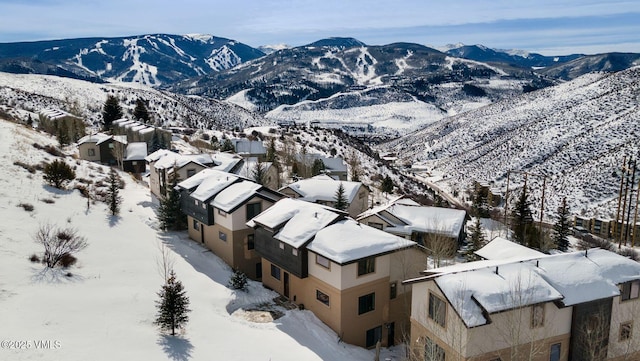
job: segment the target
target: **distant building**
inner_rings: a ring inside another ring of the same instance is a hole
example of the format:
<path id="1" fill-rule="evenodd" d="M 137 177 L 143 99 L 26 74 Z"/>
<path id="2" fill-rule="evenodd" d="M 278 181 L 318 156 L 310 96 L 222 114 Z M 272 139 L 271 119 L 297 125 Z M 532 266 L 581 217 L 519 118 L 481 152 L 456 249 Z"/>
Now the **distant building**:
<path id="1" fill-rule="evenodd" d="M 97 134 L 86 135 L 78 140 L 78 146 L 79 158 L 85 160 L 98 162 L 109 165 L 116 165 L 117 162 L 116 157 L 116 147 L 123 149 L 126 147 L 126 140 L 102 133 L 95 133 Z"/>
<path id="2" fill-rule="evenodd" d="M 267 150 L 261 141 L 254 140 L 250 140 L 245 138 L 239 138 L 235 139 L 230 139 L 233 145 L 236 153 L 244 158 L 256 158 L 262 161 L 266 161 L 266 156 Z"/>
<path id="3" fill-rule="evenodd" d="M 138 174 L 145 173 L 146 167 L 146 163 L 145 159 L 147 156 L 147 144 L 144 142 L 133 142 L 128 144 L 127 145 L 123 160 L 123 170 L 131 173 Z"/>
<path id="4" fill-rule="evenodd" d="M 86 126 L 82 118 L 62 110 L 54 108 L 46 108 L 38 112 L 38 128 L 52 135 L 57 136 L 61 131 L 65 130 L 70 142 L 75 142 L 86 134 Z"/>

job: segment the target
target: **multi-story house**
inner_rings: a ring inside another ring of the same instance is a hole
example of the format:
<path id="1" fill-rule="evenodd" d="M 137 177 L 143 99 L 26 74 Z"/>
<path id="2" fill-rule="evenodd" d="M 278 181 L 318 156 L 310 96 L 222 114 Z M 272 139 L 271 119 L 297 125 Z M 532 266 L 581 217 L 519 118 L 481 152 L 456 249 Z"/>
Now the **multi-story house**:
<path id="1" fill-rule="evenodd" d="M 402 274 L 419 274 L 419 267 L 426 265 L 426 257 L 414 242 L 374 229 L 347 217 L 346 213 L 321 205 L 294 199 L 285 198 L 250 221 L 249 225 L 255 228 L 255 245 L 258 252 L 263 258 L 263 284 L 279 293 L 300 307 L 310 310 L 321 320 L 336 332 L 342 341 L 368 348 L 374 347 L 379 340 L 383 346 L 390 346 L 403 341 L 408 332 L 410 290 L 401 285 Z"/>
<path id="2" fill-rule="evenodd" d="M 465 231 L 466 211 L 448 208 L 422 206 L 412 200 L 399 197 L 384 205 L 372 208 L 358 215 L 356 219 L 368 225 L 402 237 L 409 238 L 421 244 L 427 244 L 432 239 L 442 239 L 451 240 L 454 245 L 453 250 L 466 236 Z"/>
<path id="3" fill-rule="evenodd" d="M 326 175 L 319 175 L 311 178 L 300 180 L 278 190 L 292 198 L 298 198 L 310 202 L 325 205 L 332 207 L 335 205 L 337 193 L 341 184 L 343 186 L 348 205 L 346 210 L 350 216 L 354 217 L 368 208 L 369 189 L 360 182 L 342 181 L 336 180 Z"/>
<path id="4" fill-rule="evenodd" d="M 247 226 L 246 222 L 281 199 L 283 195 L 254 182 L 229 173 L 214 169 L 206 169 L 179 183 L 178 186 L 181 191 L 181 206 L 188 219 L 188 233 L 191 239 L 201 243 L 222 259 L 233 268 L 241 271 L 254 280 L 258 280 L 262 278 L 261 256 L 255 252 L 255 242 L 253 229 Z"/>
<path id="5" fill-rule="evenodd" d="M 444 361 L 452 360 L 503 361 L 528 360 L 551 361 L 640 360 L 640 337 L 635 320 L 640 310 L 640 264 L 615 253 L 599 249 L 585 251 L 542 256 L 525 260 L 486 260 L 467 263 L 426 271 L 425 276 L 404 281 L 412 286 L 411 335 L 411 347 L 417 359 Z"/>

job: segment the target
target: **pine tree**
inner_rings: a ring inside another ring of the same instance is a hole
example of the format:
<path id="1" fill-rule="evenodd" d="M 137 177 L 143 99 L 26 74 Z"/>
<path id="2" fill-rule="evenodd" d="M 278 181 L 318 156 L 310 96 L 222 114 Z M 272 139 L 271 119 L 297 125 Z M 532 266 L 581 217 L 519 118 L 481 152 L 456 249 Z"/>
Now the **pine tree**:
<path id="1" fill-rule="evenodd" d="M 179 179 L 176 166 L 175 165 L 170 180 L 170 186 L 168 187 L 167 194 L 160 200 L 160 204 L 158 208 L 158 221 L 159 219 L 161 229 L 166 230 L 182 230 L 186 228 L 186 217 L 182 211 L 180 199 L 180 194 L 176 187 Z"/>
<path id="2" fill-rule="evenodd" d="M 266 167 L 264 163 L 260 161 L 257 161 L 254 166 L 253 170 L 252 171 L 252 177 L 255 182 L 261 185 L 265 185 L 267 176 L 266 173 Z"/>
<path id="3" fill-rule="evenodd" d="M 514 238 L 517 243 L 530 247 L 535 247 L 535 243 L 533 239 L 534 234 L 533 219 L 532 212 L 530 208 L 530 202 L 528 198 L 528 194 L 526 184 L 525 185 L 518 200 L 516 203 L 512 213 L 513 222 L 512 227 Z"/>
<path id="4" fill-rule="evenodd" d="M 472 209 L 473 212 L 476 217 L 487 218 L 489 217 L 488 200 L 487 201 L 488 195 L 488 190 L 483 187 L 479 187 L 476 191 L 473 198 Z"/>
<path id="5" fill-rule="evenodd" d="M 228 286 L 233 289 L 246 291 L 248 282 L 247 277 L 243 272 L 237 269 L 234 269 L 234 271 L 232 275 L 228 282 Z"/>
<path id="6" fill-rule="evenodd" d="M 115 216 L 115 215 L 119 214 L 122 198 L 119 194 L 120 188 L 120 180 L 118 174 L 112 168 L 109 177 L 108 182 L 108 187 L 106 193 L 106 198 L 109 208 L 111 215 Z"/>
<path id="7" fill-rule="evenodd" d="M 553 227 L 553 241 L 557 249 L 561 251 L 565 252 L 569 249 L 569 244 L 568 235 L 570 234 L 570 230 L 571 226 L 569 218 L 569 209 L 566 203 L 566 198 L 563 198 L 562 206 L 558 208 L 558 218 L 556 222 Z"/>
<path id="8" fill-rule="evenodd" d="M 161 298 L 155 302 L 158 310 L 154 324 L 165 330 L 171 330 L 171 334 L 175 335 L 176 329 L 181 329 L 188 322 L 189 300 L 181 282 L 176 279 L 175 271 L 171 270 L 168 278 L 160 291 L 156 294 Z"/>
<path id="9" fill-rule="evenodd" d="M 226 138 L 223 143 L 221 147 L 221 150 L 222 152 L 233 151 L 235 152 L 235 148 L 233 144 L 230 139 Z"/>
<path id="10" fill-rule="evenodd" d="M 149 122 L 150 118 L 149 114 L 144 101 L 142 99 L 138 98 L 136 101 L 136 105 L 133 113 L 135 120 L 141 121 L 145 123 L 145 124 Z"/>
<path id="11" fill-rule="evenodd" d="M 321 174 L 326 168 L 324 162 L 320 159 L 318 158 L 314 160 L 312 167 L 312 176 L 315 176 Z"/>
<path id="12" fill-rule="evenodd" d="M 272 162 L 272 163 L 276 161 L 277 153 L 275 142 L 275 138 L 271 137 L 267 148 L 266 159 L 268 162 Z"/>
<path id="13" fill-rule="evenodd" d="M 112 95 L 109 95 L 106 100 L 104 105 L 102 114 L 103 118 L 103 126 L 104 130 L 111 130 L 113 121 L 118 120 L 116 119 L 121 119 L 123 115 L 121 106 L 120 106 L 118 98 Z"/>
<path id="14" fill-rule="evenodd" d="M 342 182 L 340 182 L 339 186 L 336 192 L 335 197 L 334 208 L 340 210 L 345 211 L 348 207 L 348 201 L 345 194 L 345 190 Z"/>
<path id="15" fill-rule="evenodd" d="M 393 186 L 394 188 L 393 182 L 389 175 L 386 175 L 383 180 L 381 186 L 381 191 L 387 193 L 392 193 L 393 191 Z"/>
<path id="16" fill-rule="evenodd" d="M 69 144 L 70 142 L 69 131 L 66 120 L 60 120 L 57 128 L 57 132 L 56 136 L 60 146 L 64 146 Z"/>
<path id="17" fill-rule="evenodd" d="M 474 224 L 469 228 L 469 234 L 467 240 L 467 245 L 464 254 L 464 256 L 467 262 L 479 260 L 481 258 L 474 253 L 486 244 L 486 241 L 480 220 L 480 217 L 476 217 Z"/>
<path id="18" fill-rule="evenodd" d="M 149 148 L 150 153 L 152 153 L 160 149 L 162 149 L 160 146 L 160 137 L 157 129 L 154 129 L 150 143 L 150 150 Z"/>

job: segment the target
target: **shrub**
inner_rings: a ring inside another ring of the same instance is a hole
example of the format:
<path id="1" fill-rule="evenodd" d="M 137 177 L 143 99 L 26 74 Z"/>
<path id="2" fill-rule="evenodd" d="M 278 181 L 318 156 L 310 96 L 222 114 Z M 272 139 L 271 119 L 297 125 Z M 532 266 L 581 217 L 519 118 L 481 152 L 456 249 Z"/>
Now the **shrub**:
<path id="1" fill-rule="evenodd" d="M 67 268 L 73 265 L 77 262 L 77 258 L 72 255 L 68 253 L 64 254 L 63 254 L 59 261 L 59 262 L 62 267 Z"/>
<path id="2" fill-rule="evenodd" d="M 76 175 L 74 170 L 62 160 L 56 160 L 51 163 L 46 164 L 44 168 L 44 173 L 43 177 L 45 181 L 55 188 L 63 189 L 66 183 L 74 179 Z"/>
<path id="3" fill-rule="evenodd" d="M 34 206 L 32 204 L 26 203 L 20 203 L 16 206 L 21 207 L 26 211 L 30 212 L 34 210 Z"/>
<path id="4" fill-rule="evenodd" d="M 13 164 L 21 167 L 28 171 L 29 173 L 33 174 L 36 172 L 36 168 L 33 166 L 23 162 L 19 161 L 15 161 Z"/>
<path id="5" fill-rule="evenodd" d="M 54 226 L 50 224 L 41 225 L 34 238 L 35 242 L 42 245 L 44 249 L 44 256 L 43 261 L 48 267 L 52 268 L 61 263 L 63 258 L 67 258 L 73 254 L 87 247 L 87 242 L 85 238 L 77 234 L 77 231 L 71 228 L 62 228 Z"/>
<path id="6" fill-rule="evenodd" d="M 49 198 L 44 198 L 46 199 L 41 199 L 41 201 L 47 204 L 52 204 L 56 202 L 53 199 Z"/>
<path id="7" fill-rule="evenodd" d="M 246 291 L 247 287 L 247 277 L 242 271 L 235 269 L 228 282 L 228 286 L 233 289 L 238 290 Z"/>
<path id="8" fill-rule="evenodd" d="M 32 254 L 29 258 L 29 260 L 33 263 L 39 263 L 41 261 L 39 257 L 34 253 L 35 254 Z"/>

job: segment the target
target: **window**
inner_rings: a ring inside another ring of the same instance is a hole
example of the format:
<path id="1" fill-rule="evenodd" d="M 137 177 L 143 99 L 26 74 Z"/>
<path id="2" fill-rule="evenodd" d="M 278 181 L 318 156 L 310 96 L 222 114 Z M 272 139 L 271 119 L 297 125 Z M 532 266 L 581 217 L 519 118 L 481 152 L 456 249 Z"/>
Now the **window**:
<path id="1" fill-rule="evenodd" d="M 370 257 L 372 258 L 361 259 L 363 260 L 358 261 L 358 276 L 360 276 L 375 272 L 375 257 Z"/>
<path id="2" fill-rule="evenodd" d="M 95 149 L 88 149 L 88 156 L 95 156 Z"/>
<path id="3" fill-rule="evenodd" d="M 330 260 L 320 255 L 316 254 L 316 264 L 317 264 L 324 267 L 328 269 L 330 268 Z"/>
<path id="4" fill-rule="evenodd" d="M 424 357 L 425 361 L 445 361 L 445 350 L 432 340 L 426 336 L 425 341 L 425 353 Z"/>
<path id="5" fill-rule="evenodd" d="M 199 202 L 197 202 L 199 201 L 194 199 L 194 204 L 197 206 Z"/>
<path id="6" fill-rule="evenodd" d="M 445 328 L 446 305 L 444 301 L 435 295 L 429 292 L 429 297 L 428 314 L 429 318 L 433 320 L 441 326 Z"/>
<path id="7" fill-rule="evenodd" d="M 557 344 L 552 344 L 550 348 L 550 355 L 549 360 L 552 361 L 560 361 L 561 351 L 561 343 L 555 343 Z"/>
<path id="8" fill-rule="evenodd" d="M 397 281 L 393 281 L 395 282 L 390 283 L 390 299 L 395 299 L 397 296 Z"/>
<path id="9" fill-rule="evenodd" d="M 196 170 L 194 169 L 187 169 L 187 178 L 191 177 L 196 174 Z"/>
<path id="10" fill-rule="evenodd" d="M 281 279 L 281 272 L 280 268 L 272 264 L 271 265 L 271 276 L 276 279 L 279 280 Z"/>
<path id="11" fill-rule="evenodd" d="M 374 310 L 375 308 L 375 293 L 372 293 L 359 297 L 358 314 L 360 315 Z"/>
<path id="12" fill-rule="evenodd" d="M 330 305 L 330 299 L 328 295 L 324 293 L 319 290 L 316 290 L 316 299 L 322 303 L 328 306 Z"/>
<path id="13" fill-rule="evenodd" d="M 537 304 L 532 306 L 531 313 L 531 328 L 535 328 L 542 327 L 544 324 L 545 307 L 544 304 Z"/>
<path id="14" fill-rule="evenodd" d="M 225 233 L 221 231 L 219 231 L 219 239 L 225 242 L 227 241 L 227 237 L 226 233 Z"/>
<path id="15" fill-rule="evenodd" d="M 381 341 L 382 337 L 382 326 L 377 326 L 379 327 L 376 327 L 366 331 L 366 346 L 367 348 L 371 348 L 375 346 L 378 341 Z"/>
<path id="16" fill-rule="evenodd" d="M 632 325 L 633 327 L 632 321 L 628 321 L 630 322 L 625 322 L 620 325 L 619 337 L 619 341 L 623 341 L 628 340 L 632 337 Z"/>
<path id="17" fill-rule="evenodd" d="M 247 235 L 247 248 L 248 250 L 252 250 L 255 248 L 254 235 L 255 234 L 251 234 Z"/>
<path id="18" fill-rule="evenodd" d="M 640 294 L 640 280 L 634 280 L 636 281 L 631 281 L 623 283 L 621 286 L 621 300 L 624 301 L 639 298 Z"/>
<path id="19" fill-rule="evenodd" d="M 256 276 L 257 279 L 261 279 L 262 277 L 262 267 L 261 262 L 259 262 L 255 264 Z"/>
<path id="20" fill-rule="evenodd" d="M 373 228 L 380 229 L 378 230 L 383 230 L 383 228 L 384 228 L 382 223 L 372 222 L 368 222 L 368 225 Z"/>
<path id="21" fill-rule="evenodd" d="M 298 256 L 298 250 L 296 248 L 292 248 L 292 255 L 294 256 Z"/>
<path id="22" fill-rule="evenodd" d="M 261 213 L 261 203 L 252 203 L 246 205 L 246 220 L 249 220 Z"/>
<path id="23" fill-rule="evenodd" d="M 198 232 L 200 228 L 199 225 L 198 221 L 195 219 L 193 219 L 193 229 L 198 230 Z"/>
<path id="24" fill-rule="evenodd" d="M 280 242 L 279 244 L 279 248 L 283 250 L 284 250 L 285 247 L 283 242 Z"/>
<path id="25" fill-rule="evenodd" d="M 226 217 L 227 213 L 224 211 L 220 209 L 218 209 L 217 212 L 219 215 Z"/>

